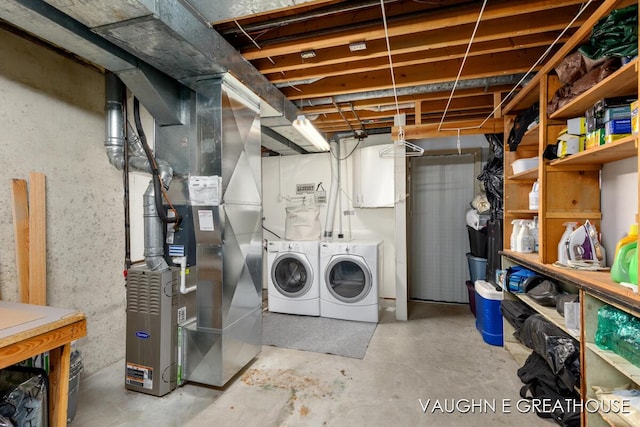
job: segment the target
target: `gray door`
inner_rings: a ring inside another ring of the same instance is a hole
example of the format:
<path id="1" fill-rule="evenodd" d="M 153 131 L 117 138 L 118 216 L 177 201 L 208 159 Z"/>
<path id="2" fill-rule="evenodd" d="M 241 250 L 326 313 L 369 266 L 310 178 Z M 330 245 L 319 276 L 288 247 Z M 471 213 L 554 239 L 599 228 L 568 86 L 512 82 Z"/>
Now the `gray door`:
<path id="1" fill-rule="evenodd" d="M 468 234 L 466 228 L 465 214 L 470 208 L 470 203 L 474 197 L 475 173 L 475 155 L 462 153 L 462 155 L 445 155 L 416 157 L 411 160 L 411 195 L 410 232 L 411 240 L 408 258 L 410 272 L 409 299 L 464 303 L 468 302 L 468 293 L 465 283 L 469 276 L 466 254 L 469 250 Z"/>

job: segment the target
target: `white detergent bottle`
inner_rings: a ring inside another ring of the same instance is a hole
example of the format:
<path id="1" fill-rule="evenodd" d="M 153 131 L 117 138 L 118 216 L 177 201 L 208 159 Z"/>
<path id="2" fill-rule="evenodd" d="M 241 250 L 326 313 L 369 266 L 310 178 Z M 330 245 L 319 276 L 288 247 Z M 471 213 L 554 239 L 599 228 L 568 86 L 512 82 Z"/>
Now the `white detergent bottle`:
<path id="1" fill-rule="evenodd" d="M 560 239 L 558 243 L 558 263 L 564 265 L 568 265 L 568 241 L 572 232 L 576 229 L 577 223 L 575 222 L 566 222 L 562 225 L 566 227 L 566 228 Z"/>
<path id="2" fill-rule="evenodd" d="M 521 226 L 521 221 L 523 220 L 518 219 L 514 219 L 511 224 L 513 225 L 512 232 L 510 236 L 510 249 L 514 251 L 516 251 L 517 242 L 517 238 L 519 234 Z"/>
<path id="3" fill-rule="evenodd" d="M 530 232 L 531 220 L 522 220 L 518 236 L 517 235 L 516 251 L 523 253 L 533 253 L 533 240 Z"/>
<path id="4" fill-rule="evenodd" d="M 539 251 L 539 247 L 538 232 L 539 231 L 538 218 L 539 217 L 535 216 L 534 217 L 532 221 L 531 220 L 530 231 L 533 241 L 533 252 L 537 252 Z"/>
<path id="5" fill-rule="evenodd" d="M 538 210 L 539 208 L 539 183 L 537 179 L 533 184 L 531 192 L 529 194 L 529 210 Z"/>

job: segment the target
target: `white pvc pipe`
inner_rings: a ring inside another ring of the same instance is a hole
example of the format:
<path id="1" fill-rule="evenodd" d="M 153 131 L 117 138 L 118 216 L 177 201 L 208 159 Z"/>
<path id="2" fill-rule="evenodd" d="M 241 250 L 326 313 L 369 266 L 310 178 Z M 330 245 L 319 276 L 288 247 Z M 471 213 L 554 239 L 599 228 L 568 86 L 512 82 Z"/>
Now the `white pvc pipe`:
<path id="1" fill-rule="evenodd" d="M 330 142 L 331 147 L 330 156 L 332 178 L 330 190 L 327 202 L 327 216 L 325 224 L 324 238 L 331 238 L 333 234 L 336 204 L 340 184 L 337 179 L 336 172 L 339 167 L 338 159 L 340 155 L 339 142 L 332 139 Z"/>
<path id="2" fill-rule="evenodd" d="M 191 292 L 196 290 L 197 285 L 192 286 L 187 288 L 186 285 L 186 269 L 187 259 L 186 255 L 181 257 L 176 257 L 172 258 L 173 262 L 180 265 L 180 292 L 183 294 L 187 294 Z"/>

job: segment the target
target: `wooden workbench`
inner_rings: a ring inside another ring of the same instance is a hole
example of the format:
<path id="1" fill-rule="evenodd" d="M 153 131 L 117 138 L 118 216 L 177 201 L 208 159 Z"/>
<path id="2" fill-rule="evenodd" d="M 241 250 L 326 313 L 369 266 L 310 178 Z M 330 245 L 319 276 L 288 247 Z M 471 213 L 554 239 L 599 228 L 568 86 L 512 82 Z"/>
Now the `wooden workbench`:
<path id="1" fill-rule="evenodd" d="M 48 351 L 50 356 L 49 389 L 49 425 L 53 427 L 67 426 L 67 410 L 68 400 L 71 342 L 86 335 L 86 319 L 84 314 L 79 311 L 43 306 L 0 301 L 0 369 Z"/>

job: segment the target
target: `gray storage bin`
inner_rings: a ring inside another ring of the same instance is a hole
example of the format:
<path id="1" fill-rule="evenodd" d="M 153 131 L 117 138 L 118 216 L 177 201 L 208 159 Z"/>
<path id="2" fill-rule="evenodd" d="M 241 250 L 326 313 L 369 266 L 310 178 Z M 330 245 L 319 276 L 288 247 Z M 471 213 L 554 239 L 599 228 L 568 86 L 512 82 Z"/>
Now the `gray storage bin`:
<path id="1" fill-rule="evenodd" d="M 80 350 L 75 350 L 71 352 L 70 361 L 69 386 L 68 398 L 67 419 L 67 423 L 71 423 L 76 414 L 80 375 L 83 368 L 83 363 Z"/>

